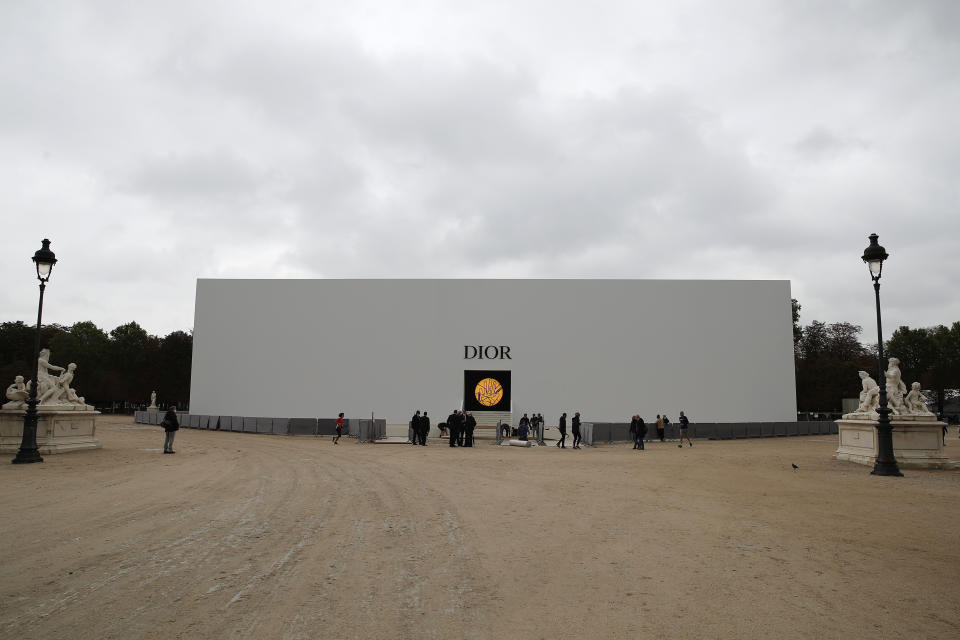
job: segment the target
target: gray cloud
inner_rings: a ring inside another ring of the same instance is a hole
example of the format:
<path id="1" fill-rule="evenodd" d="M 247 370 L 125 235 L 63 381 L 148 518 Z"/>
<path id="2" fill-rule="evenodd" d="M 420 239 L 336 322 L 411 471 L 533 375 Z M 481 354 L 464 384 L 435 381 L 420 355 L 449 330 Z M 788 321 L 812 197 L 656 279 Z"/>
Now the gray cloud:
<path id="1" fill-rule="evenodd" d="M 12 319 L 31 320 L 35 298 L 28 259 L 47 235 L 62 258 L 48 293 L 51 322 L 91 319 L 109 328 L 134 318 L 158 334 L 191 325 L 196 277 L 587 277 L 788 278 L 804 306 L 802 319 L 845 320 L 871 326 L 872 292 L 859 258 L 869 233 L 877 231 L 893 256 L 882 289 L 893 324 L 923 325 L 960 319 L 960 303 L 945 295 L 960 264 L 953 240 L 960 228 L 955 178 L 960 162 L 960 89 L 953 78 L 960 59 L 954 2 L 737 2 L 727 5 L 686 0 L 666 6 L 611 2 L 600 15 L 575 3 L 425 3 L 401 7 L 379 2 L 258 5 L 254 3 L 6 3 L 0 12 L 0 75 L 0 165 L 9 187 L 0 193 L 0 208 L 16 221 L 5 234 L 1 263 L 13 284 L 0 292 L 0 303 Z"/>

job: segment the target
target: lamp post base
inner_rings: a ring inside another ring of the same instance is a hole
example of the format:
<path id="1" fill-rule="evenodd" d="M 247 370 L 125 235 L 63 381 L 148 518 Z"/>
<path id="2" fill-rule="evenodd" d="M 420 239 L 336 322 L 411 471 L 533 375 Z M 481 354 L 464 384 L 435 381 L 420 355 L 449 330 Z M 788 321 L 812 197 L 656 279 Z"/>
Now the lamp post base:
<path id="1" fill-rule="evenodd" d="M 903 473 L 901 473 L 897 464 L 886 461 L 877 460 L 873 470 L 871 471 L 871 475 L 884 476 L 894 476 L 903 477 Z"/>
<path id="2" fill-rule="evenodd" d="M 38 449 L 30 449 L 28 450 L 20 449 L 14 459 L 12 460 L 12 464 L 26 464 L 39 462 L 43 462 L 43 459 L 40 455 Z"/>

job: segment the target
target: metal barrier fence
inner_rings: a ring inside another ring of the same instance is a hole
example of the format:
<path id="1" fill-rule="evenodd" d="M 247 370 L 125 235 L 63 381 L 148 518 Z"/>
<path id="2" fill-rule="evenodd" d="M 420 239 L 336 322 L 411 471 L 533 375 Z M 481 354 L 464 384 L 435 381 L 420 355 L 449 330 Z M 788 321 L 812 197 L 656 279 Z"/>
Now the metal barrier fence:
<path id="1" fill-rule="evenodd" d="M 235 416 L 216 416 L 182 413 L 177 416 L 182 427 L 186 428 L 286 435 L 333 435 L 336 431 L 336 420 L 332 418 L 278 418 Z M 836 435 L 839 427 L 832 421 L 810 421 L 805 422 L 713 423 L 690 423 L 690 438 L 718 440 L 750 438 L 785 437 L 804 435 Z M 632 441 L 628 423 L 596 422 L 582 422 L 581 427 L 582 443 L 586 445 Z M 382 419 L 364 419 L 352 418 L 345 420 L 345 434 L 356 438 L 363 443 L 386 438 L 386 422 Z M 165 412 L 135 411 L 134 421 L 139 424 L 160 425 Z M 679 438 L 679 426 L 672 422 L 665 430 L 665 439 L 675 440 Z M 648 431 L 645 441 L 657 440 L 655 424 L 647 423 Z M 499 423 L 496 432 L 496 444 L 502 443 L 502 431 Z"/>
<path id="2" fill-rule="evenodd" d="M 836 435 L 839 429 L 834 421 L 819 421 L 817 422 L 770 422 L 748 423 L 690 423 L 689 434 L 693 439 L 706 439 L 717 440 L 792 436 L 805 435 Z M 584 444 L 606 443 L 632 441 L 628 423 L 582 423 L 581 428 Z M 679 425 L 672 423 L 665 428 L 665 439 L 672 440 L 679 439 Z M 645 441 L 657 440 L 655 424 L 647 423 L 648 430 Z"/>
<path id="3" fill-rule="evenodd" d="M 336 433 L 336 418 L 275 418 L 263 417 L 202 415 L 178 413 L 178 420 L 182 428 L 186 428 L 283 435 L 332 435 Z M 386 438 L 386 421 L 382 419 L 347 419 L 345 423 L 345 435 L 357 437 L 362 441 L 370 441 Z M 135 411 L 134 420 L 137 424 L 160 425 L 166 412 Z"/>

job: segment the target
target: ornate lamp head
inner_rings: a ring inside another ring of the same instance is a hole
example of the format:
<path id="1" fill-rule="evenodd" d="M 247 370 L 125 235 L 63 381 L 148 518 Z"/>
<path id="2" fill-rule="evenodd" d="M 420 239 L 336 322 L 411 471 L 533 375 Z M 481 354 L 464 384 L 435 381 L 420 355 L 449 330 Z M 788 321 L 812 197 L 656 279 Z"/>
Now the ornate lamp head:
<path id="1" fill-rule="evenodd" d="M 874 233 L 869 236 L 870 244 L 864 251 L 862 258 L 868 265 L 873 280 L 878 281 L 881 275 L 883 263 L 889 256 L 883 247 L 878 244 L 878 235 Z"/>
<path id="2" fill-rule="evenodd" d="M 35 263 L 37 272 L 38 279 L 42 282 L 48 281 L 51 275 L 52 269 L 57 261 L 55 254 L 49 248 L 50 240 L 44 239 L 42 242 L 42 246 L 34 255 L 32 259 Z"/>

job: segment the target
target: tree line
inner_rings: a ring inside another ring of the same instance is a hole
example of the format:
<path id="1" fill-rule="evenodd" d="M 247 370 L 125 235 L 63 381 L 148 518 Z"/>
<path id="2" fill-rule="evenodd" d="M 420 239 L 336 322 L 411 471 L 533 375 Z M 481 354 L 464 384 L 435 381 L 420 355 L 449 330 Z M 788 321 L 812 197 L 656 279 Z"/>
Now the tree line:
<path id="1" fill-rule="evenodd" d="M 98 408 L 129 407 L 133 405 L 148 404 L 151 392 L 156 390 L 158 403 L 165 406 L 174 403 L 184 408 L 189 402 L 193 336 L 191 332 L 175 331 L 161 338 L 151 335 L 135 321 L 119 326 L 107 333 L 91 322 L 83 321 L 68 327 L 54 324 L 41 326 L 41 347 L 50 347 L 51 362 L 60 366 L 73 362 L 78 365 L 74 387 L 85 400 Z M 18 375 L 31 378 L 37 327 L 20 322 L 5 322 L 0 325 L 0 380 L 5 380 L 4 389 Z"/>
<path id="2" fill-rule="evenodd" d="M 191 332 L 175 331 L 162 338 L 148 334 L 137 322 L 120 325 L 108 333 L 86 320 L 68 327 L 52 324 L 41 327 L 41 345 L 51 349 L 53 363 L 65 367 L 70 361 L 78 364 L 76 389 L 91 405 L 107 407 L 145 404 L 155 389 L 160 405 L 175 403 L 184 408 L 189 402 L 193 336 Z M 864 370 L 877 377 L 877 344 L 861 344 L 862 327 L 845 322 L 826 323 L 816 320 L 805 326 L 800 325 L 800 303 L 792 299 L 797 405 L 801 412 L 840 412 L 843 398 L 857 398 L 861 388 L 857 371 Z M 945 400 L 960 394 L 960 321 L 950 325 L 922 328 L 899 327 L 885 344 L 885 356 L 900 358 L 905 381 L 917 381 L 934 396 L 939 414 L 943 412 Z M 21 322 L 0 323 L 0 380 L 13 381 L 15 375 L 31 376 L 34 351 L 35 327 Z"/>
<path id="3" fill-rule="evenodd" d="M 865 345 L 860 341 L 862 327 L 845 322 L 826 323 L 815 320 L 805 327 L 800 325 L 800 305 L 795 298 L 792 302 L 797 398 L 798 411 L 841 411 L 842 398 L 857 398 L 862 386 L 857 372 L 863 369 L 876 379 L 878 375 L 878 349 L 876 343 Z M 960 322 L 955 322 L 949 327 L 942 325 L 923 328 L 899 327 L 884 344 L 884 357 L 899 357 L 904 380 L 908 385 L 917 380 L 936 403 L 936 412 L 943 415 L 945 401 L 960 394 Z M 876 381 L 883 384 L 882 378 Z"/>

